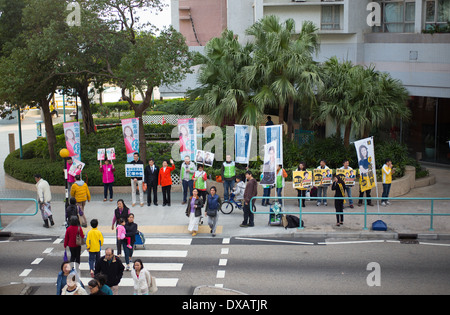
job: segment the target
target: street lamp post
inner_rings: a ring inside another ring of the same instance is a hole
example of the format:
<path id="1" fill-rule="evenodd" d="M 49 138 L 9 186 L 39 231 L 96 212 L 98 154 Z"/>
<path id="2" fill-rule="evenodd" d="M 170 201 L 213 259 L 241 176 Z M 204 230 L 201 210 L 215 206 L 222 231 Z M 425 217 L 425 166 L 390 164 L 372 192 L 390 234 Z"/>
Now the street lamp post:
<path id="1" fill-rule="evenodd" d="M 67 149 L 64 149 L 60 150 L 60 155 L 64 160 L 64 167 L 65 185 L 65 207 L 66 209 L 69 203 L 68 181 L 67 159 L 70 155 L 69 151 Z"/>

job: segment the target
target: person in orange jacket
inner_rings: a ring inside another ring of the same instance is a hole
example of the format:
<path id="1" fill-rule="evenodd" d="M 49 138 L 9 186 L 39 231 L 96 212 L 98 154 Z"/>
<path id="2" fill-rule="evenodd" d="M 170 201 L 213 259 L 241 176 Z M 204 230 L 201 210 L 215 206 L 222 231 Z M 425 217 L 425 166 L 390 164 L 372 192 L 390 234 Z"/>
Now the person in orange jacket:
<path id="1" fill-rule="evenodd" d="M 163 202 L 163 206 L 167 206 L 166 205 L 170 206 L 171 201 L 170 200 L 170 194 L 172 182 L 171 176 L 171 172 L 175 170 L 174 160 L 170 159 L 171 167 L 168 167 L 168 165 L 167 160 L 164 160 L 161 168 L 160 169 L 158 176 L 158 183 L 162 188 Z"/>

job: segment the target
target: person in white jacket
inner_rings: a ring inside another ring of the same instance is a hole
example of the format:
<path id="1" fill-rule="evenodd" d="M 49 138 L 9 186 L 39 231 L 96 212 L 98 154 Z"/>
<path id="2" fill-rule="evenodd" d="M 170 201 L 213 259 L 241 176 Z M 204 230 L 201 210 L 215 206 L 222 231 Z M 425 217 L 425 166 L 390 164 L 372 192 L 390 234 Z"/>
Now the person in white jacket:
<path id="1" fill-rule="evenodd" d="M 53 216 L 51 209 L 51 203 L 52 197 L 49 183 L 42 178 L 40 174 L 34 175 L 36 183 L 37 193 L 39 205 L 41 212 L 42 218 L 44 222 L 44 227 L 49 228 L 49 219 L 52 226 L 54 225 Z"/>
<path id="2" fill-rule="evenodd" d="M 147 295 L 149 294 L 149 290 L 151 283 L 152 280 L 150 272 L 146 269 L 145 269 L 141 260 L 137 258 L 134 262 L 133 268 L 131 272 L 132 278 L 134 282 L 134 295 Z"/>

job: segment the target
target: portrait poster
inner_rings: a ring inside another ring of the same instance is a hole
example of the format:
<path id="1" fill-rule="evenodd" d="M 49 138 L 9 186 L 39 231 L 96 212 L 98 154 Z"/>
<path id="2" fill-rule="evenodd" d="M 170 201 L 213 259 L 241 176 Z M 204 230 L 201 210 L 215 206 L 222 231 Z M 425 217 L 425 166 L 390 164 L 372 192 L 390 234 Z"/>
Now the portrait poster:
<path id="1" fill-rule="evenodd" d="M 330 169 L 315 169 L 313 170 L 314 180 L 314 186 L 319 187 L 317 186 L 328 185 L 332 183 L 332 170 Z"/>
<path id="2" fill-rule="evenodd" d="M 185 157 L 189 156 L 192 161 L 195 161 L 195 156 L 197 149 L 197 121 L 193 118 L 188 119 L 178 119 L 178 127 L 180 146 L 180 157 L 183 161 Z"/>
<path id="3" fill-rule="evenodd" d="M 111 161 L 116 159 L 115 148 L 107 148 L 106 151 L 107 159 Z"/>
<path id="4" fill-rule="evenodd" d="M 276 180 L 276 176 L 275 176 L 278 163 L 277 162 L 277 145 L 276 141 L 272 141 L 272 142 L 264 146 L 264 157 L 263 172 L 263 176 L 260 182 L 261 185 L 274 185 Z"/>
<path id="5" fill-rule="evenodd" d="M 127 156 L 127 162 L 132 162 L 134 158 L 133 156 L 135 152 L 139 153 L 139 118 L 131 118 L 122 120 L 122 125 L 124 140 Z"/>
<path id="6" fill-rule="evenodd" d="M 97 160 L 99 161 L 103 161 L 105 160 L 105 156 L 106 150 L 104 149 L 98 149 L 97 152 Z"/>
<path id="7" fill-rule="evenodd" d="M 374 147 L 373 136 L 365 139 L 359 140 L 354 142 L 356 151 L 357 151 L 360 180 L 359 179 L 361 192 L 372 189 L 372 188 L 376 187 L 376 173 Z"/>
<path id="8" fill-rule="evenodd" d="M 204 164 L 204 158 L 205 152 L 201 150 L 196 150 L 195 159 L 194 161 L 198 164 Z"/>
<path id="9" fill-rule="evenodd" d="M 355 184 L 355 182 L 357 170 L 352 169 L 348 168 L 350 169 L 336 169 L 336 175 L 338 176 L 342 176 L 342 177 L 344 181 L 345 185 L 350 186 L 354 186 Z"/>
<path id="10" fill-rule="evenodd" d="M 249 162 L 250 151 L 250 147 L 252 139 L 252 127 L 245 125 L 235 125 L 235 162 L 242 164 L 248 164 Z"/>
<path id="11" fill-rule="evenodd" d="M 270 126 L 264 126 L 266 144 L 270 143 L 274 141 L 276 142 L 276 153 L 277 151 L 276 159 L 276 163 L 280 165 L 283 165 L 283 134 L 282 125 L 274 125 Z"/>
<path id="12" fill-rule="evenodd" d="M 300 189 L 308 189 L 312 187 L 312 180 L 313 176 L 312 172 L 308 171 L 293 171 L 293 188 Z"/>
<path id="13" fill-rule="evenodd" d="M 69 156 L 73 158 L 74 159 L 80 160 L 81 159 L 80 155 L 81 153 L 80 138 L 80 123 L 78 122 L 72 122 L 70 123 L 64 123 L 63 125 L 67 150 L 69 151 Z"/>
<path id="14" fill-rule="evenodd" d="M 82 162 L 76 159 L 73 159 L 73 162 L 68 172 L 71 176 L 81 175 L 81 173 L 85 166 L 85 163 Z"/>
<path id="15" fill-rule="evenodd" d="M 214 160 L 214 158 L 215 154 L 211 152 L 204 152 L 204 165 L 207 166 L 212 167 Z"/>

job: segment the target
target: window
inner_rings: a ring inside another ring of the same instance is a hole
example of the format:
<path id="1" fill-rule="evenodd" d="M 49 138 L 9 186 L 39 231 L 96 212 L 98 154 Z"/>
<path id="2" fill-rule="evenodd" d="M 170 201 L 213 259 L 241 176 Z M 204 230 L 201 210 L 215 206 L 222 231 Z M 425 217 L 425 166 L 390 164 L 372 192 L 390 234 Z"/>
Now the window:
<path id="1" fill-rule="evenodd" d="M 390 0 L 382 0 L 377 2 L 380 2 L 382 13 L 382 25 L 373 28 L 374 32 L 381 32 L 404 33 L 413 33 L 415 24 L 415 4 L 414 0 L 402 0 L 398 1 Z"/>
<path id="2" fill-rule="evenodd" d="M 323 7 L 322 5 L 321 24 L 321 29 L 324 30 L 339 30 L 341 29 L 340 22 L 341 6 L 339 5 L 324 5 Z"/>
<path id="3" fill-rule="evenodd" d="M 450 0 L 427 0 L 425 3 L 425 29 L 427 30 L 437 25 L 446 24 L 450 21 Z"/>

